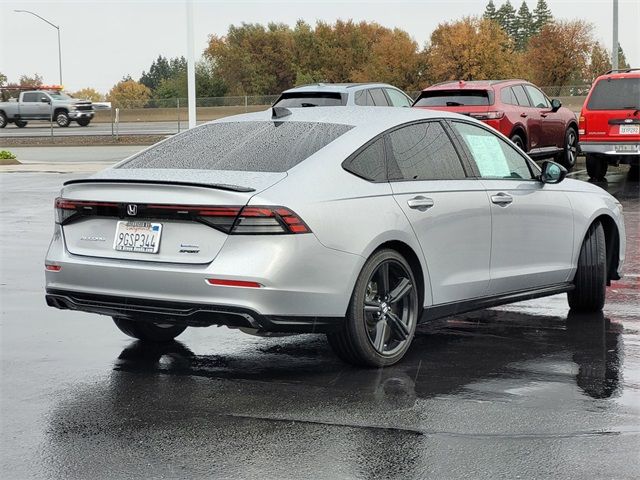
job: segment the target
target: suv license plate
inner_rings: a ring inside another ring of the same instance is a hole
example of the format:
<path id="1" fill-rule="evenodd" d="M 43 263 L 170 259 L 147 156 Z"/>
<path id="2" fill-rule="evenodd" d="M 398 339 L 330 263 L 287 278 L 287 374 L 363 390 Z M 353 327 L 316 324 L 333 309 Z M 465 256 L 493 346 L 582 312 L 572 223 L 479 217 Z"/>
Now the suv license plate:
<path id="1" fill-rule="evenodd" d="M 139 221 L 118 221 L 116 231 L 113 248 L 117 251 L 121 251 L 141 253 L 149 253 L 154 254 L 158 252 L 162 228 L 162 224 Z"/>
<path id="2" fill-rule="evenodd" d="M 640 125 L 620 125 L 620 128 L 619 133 L 622 134 L 628 134 L 632 135 L 637 134 L 635 135 L 640 134 Z"/>
<path id="3" fill-rule="evenodd" d="M 615 145 L 615 150 L 616 152 L 627 153 L 631 152 L 634 153 L 639 151 L 638 146 L 634 145 Z"/>

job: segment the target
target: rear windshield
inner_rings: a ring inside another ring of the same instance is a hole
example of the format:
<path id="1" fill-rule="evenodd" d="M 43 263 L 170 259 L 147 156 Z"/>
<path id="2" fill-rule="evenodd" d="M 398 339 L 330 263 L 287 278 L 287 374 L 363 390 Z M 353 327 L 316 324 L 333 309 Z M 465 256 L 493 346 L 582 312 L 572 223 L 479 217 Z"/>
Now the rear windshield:
<path id="1" fill-rule="evenodd" d="M 268 172 L 284 172 L 301 162 L 352 128 L 352 126 L 339 124 L 286 121 L 282 122 L 255 121 L 253 122 L 230 122 L 209 124 L 189 130 L 136 155 L 118 167 L 124 169 L 196 169 Z"/>
<path id="2" fill-rule="evenodd" d="M 334 92 L 292 92 L 288 93 L 283 93 L 273 106 L 282 107 L 304 107 L 327 106 L 341 106 L 345 104 L 340 93 Z"/>
<path id="3" fill-rule="evenodd" d="M 590 110 L 617 110 L 636 109 L 640 108 L 640 78 L 621 78 L 617 79 L 604 79 L 597 82 L 593 88 L 587 107 Z"/>
<path id="4" fill-rule="evenodd" d="M 440 107 L 447 106 L 451 107 L 460 106 L 482 106 L 491 104 L 488 90 L 464 90 L 441 90 L 423 91 L 418 99 L 413 106 L 435 106 Z"/>

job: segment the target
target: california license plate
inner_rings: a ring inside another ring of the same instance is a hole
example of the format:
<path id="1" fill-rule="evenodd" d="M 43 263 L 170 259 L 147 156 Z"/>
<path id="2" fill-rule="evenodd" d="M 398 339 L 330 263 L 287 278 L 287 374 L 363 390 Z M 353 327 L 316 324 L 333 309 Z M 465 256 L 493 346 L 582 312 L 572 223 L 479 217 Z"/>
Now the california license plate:
<path id="1" fill-rule="evenodd" d="M 162 224 L 139 221 L 118 221 L 116 231 L 113 248 L 117 251 L 121 251 L 153 254 L 158 252 L 160 241 L 162 228 Z"/>
<path id="2" fill-rule="evenodd" d="M 620 128 L 619 133 L 622 134 L 627 134 L 631 135 L 636 134 L 640 134 L 640 125 L 620 125 Z"/>

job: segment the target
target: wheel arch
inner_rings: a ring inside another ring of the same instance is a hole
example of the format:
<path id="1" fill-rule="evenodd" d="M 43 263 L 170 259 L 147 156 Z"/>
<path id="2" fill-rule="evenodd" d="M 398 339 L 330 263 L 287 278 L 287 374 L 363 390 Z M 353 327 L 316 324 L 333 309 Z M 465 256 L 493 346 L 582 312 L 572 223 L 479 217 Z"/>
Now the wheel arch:
<path id="1" fill-rule="evenodd" d="M 611 281 L 619 279 L 618 271 L 619 263 L 620 233 L 617 225 L 614 219 L 609 215 L 603 213 L 597 216 L 590 222 L 586 231 L 584 232 L 582 241 L 580 245 L 582 245 L 591 226 L 597 223 L 601 224 L 604 230 L 607 268 L 607 285 L 610 285 Z"/>
<path id="2" fill-rule="evenodd" d="M 527 151 L 529 151 L 529 147 L 528 138 L 526 131 L 526 129 L 523 125 L 518 123 L 518 124 L 514 125 L 509 135 L 510 140 L 513 135 L 517 134 L 522 137 L 524 143 Z"/>
<path id="3" fill-rule="evenodd" d="M 63 112 L 67 114 L 69 113 L 69 110 L 65 107 L 56 107 L 54 110 L 54 116 L 61 112 Z"/>

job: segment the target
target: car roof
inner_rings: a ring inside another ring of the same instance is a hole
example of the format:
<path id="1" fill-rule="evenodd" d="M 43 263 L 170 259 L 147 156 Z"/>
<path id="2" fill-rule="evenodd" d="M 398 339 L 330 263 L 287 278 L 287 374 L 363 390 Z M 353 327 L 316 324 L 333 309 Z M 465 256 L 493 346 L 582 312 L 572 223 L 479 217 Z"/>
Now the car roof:
<path id="1" fill-rule="evenodd" d="M 471 81 L 459 80 L 449 81 L 438 83 L 423 89 L 423 91 L 459 89 L 491 89 L 496 85 L 505 85 L 505 86 L 513 84 L 530 83 L 528 81 L 520 79 L 505 79 L 503 80 L 475 80 Z"/>
<path id="2" fill-rule="evenodd" d="M 623 78 L 640 78 L 640 68 L 628 68 L 630 69 L 625 69 L 611 70 L 600 76 L 596 78 L 596 81 L 607 78 L 612 78 L 616 79 Z"/>
<path id="3" fill-rule="evenodd" d="M 281 93 L 302 92 L 317 92 L 346 93 L 360 90 L 366 88 L 378 87 L 387 88 L 392 88 L 397 89 L 397 87 L 384 83 L 321 83 L 316 83 L 298 86 L 284 91 Z"/>

